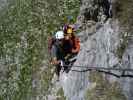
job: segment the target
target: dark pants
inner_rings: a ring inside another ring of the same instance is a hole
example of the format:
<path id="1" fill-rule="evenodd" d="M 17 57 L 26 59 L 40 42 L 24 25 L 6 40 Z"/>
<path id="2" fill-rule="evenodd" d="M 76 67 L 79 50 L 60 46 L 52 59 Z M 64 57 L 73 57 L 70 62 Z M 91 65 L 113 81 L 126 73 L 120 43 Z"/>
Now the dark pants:
<path id="1" fill-rule="evenodd" d="M 55 72 L 58 77 L 60 76 L 60 72 L 62 67 L 60 65 L 56 65 Z"/>

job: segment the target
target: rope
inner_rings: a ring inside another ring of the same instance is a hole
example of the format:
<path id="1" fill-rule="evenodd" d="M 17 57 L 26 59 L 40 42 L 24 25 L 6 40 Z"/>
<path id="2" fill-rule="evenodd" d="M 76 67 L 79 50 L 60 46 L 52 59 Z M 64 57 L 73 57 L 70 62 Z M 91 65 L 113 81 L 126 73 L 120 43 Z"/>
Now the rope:
<path id="1" fill-rule="evenodd" d="M 69 65 L 62 65 L 65 67 L 73 67 L 82 68 L 86 68 L 86 69 L 82 71 L 93 70 L 109 70 L 122 71 L 126 71 L 133 72 L 133 69 L 125 68 L 117 68 L 109 67 L 111 68 L 99 67 L 94 67 L 80 66 L 76 65 L 78 66 L 73 65 L 75 66 Z"/>
<path id="2" fill-rule="evenodd" d="M 86 72 L 94 70 L 100 72 L 114 76 L 118 78 L 123 77 L 129 77 L 133 78 L 133 75 L 129 74 L 127 74 L 127 75 L 123 73 L 120 75 L 119 75 L 115 73 L 109 72 L 114 70 L 115 71 L 120 71 L 124 72 L 128 71 L 129 72 L 133 72 L 133 69 L 123 68 L 114 68 L 110 67 L 112 68 L 97 67 L 93 67 L 81 66 L 77 66 L 73 65 L 75 66 L 67 65 L 62 65 L 65 67 L 69 67 L 66 69 L 76 72 Z M 72 67 L 83 68 L 87 68 L 85 69 L 80 70 L 72 69 L 70 68 Z M 106 70 L 106 71 L 105 72 L 105 70 Z"/>

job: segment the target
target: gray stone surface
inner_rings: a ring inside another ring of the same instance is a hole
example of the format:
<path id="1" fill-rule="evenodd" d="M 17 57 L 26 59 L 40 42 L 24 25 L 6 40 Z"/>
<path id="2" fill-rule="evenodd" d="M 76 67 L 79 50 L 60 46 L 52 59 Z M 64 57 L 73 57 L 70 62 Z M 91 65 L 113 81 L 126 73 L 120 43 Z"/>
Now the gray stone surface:
<path id="1" fill-rule="evenodd" d="M 117 49 L 120 44 L 120 39 L 121 30 L 120 28 L 117 20 L 112 20 L 110 17 L 109 19 L 105 21 L 101 16 L 101 18 L 98 22 L 94 23 L 93 21 L 82 21 L 86 19 L 81 19 L 76 22 L 81 25 L 82 29 L 82 31 L 77 35 L 80 37 L 81 43 L 81 49 L 78 55 L 78 58 L 75 64 L 76 65 L 83 65 L 87 65 L 90 67 L 107 67 L 105 68 L 114 67 L 129 68 L 133 68 L 133 44 L 131 40 L 129 42 L 128 46 L 123 55 L 123 57 L 121 62 L 120 64 L 120 60 L 117 55 L 116 52 Z M 62 80 L 61 80 L 65 95 L 67 98 L 67 100 L 84 100 L 84 95 L 86 88 L 90 86 L 90 84 L 87 76 L 89 72 L 83 72 L 81 73 L 70 71 L 68 75 L 64 74 L 61 76 L 63 77 Z M 119 79 L 113 76 L 108 76 L 108 78 L 110 81 L 110 82 L 114 81 L 118 81 L 121 85 L 121 88 L 123 88 L 123 92 L 127 97 L 128 100 L 132 100 L 133 96 L 133 91 L 132 86 L 133 80 L 130 78 L 121 78 Z M 80 17 L 83 16 L 82 18 L 84 18 L 85 17 L 81 14 L 85 13 L 84 10 L 85 9 L 87 8 L 91 10 L 92 9 L 87 7 L 91 7 L 93 1 L 96 1 L 94 0 L 82 0 L 83 7 L 82 5 L 81 8 L 81 13 Z M 78 70 L 81 68 L 74 68 L 74 66 L 72 69 Z M 121 74 L 118 71 L 114 73 Z"/>

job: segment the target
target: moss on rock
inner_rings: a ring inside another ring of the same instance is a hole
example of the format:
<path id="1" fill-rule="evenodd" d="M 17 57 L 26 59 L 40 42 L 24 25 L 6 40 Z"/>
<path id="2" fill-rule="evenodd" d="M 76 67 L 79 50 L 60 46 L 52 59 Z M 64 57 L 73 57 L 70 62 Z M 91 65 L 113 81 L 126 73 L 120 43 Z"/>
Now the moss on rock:
<path id="1" fill-rule="evenodd" d="M 126 32 L 124 32 L 120 34 L 120 43 L 118 47 L 117 46 L 116 54 L 120 60 L 121 60 L 126 49 L 128 45 L 128 33 Z"/>
<path id="2" fill-rule="evenodd" d="M 57 100 L 66 100 L 66 96 L 65 98 L 63 88 L 60 88 L 57 93 Z"/>
<path id="3" fill-rule="evenodd" d="M 116 16 L 117 20 L 118 18 L 120 22 L 120 26 L 124 27 L 126 30 L 127 31 L 129 32 L 130 30 L 130 32 L 133 31 L 132 24 L 133 26 L 133 19 L 132 18 L 133 14 L 133 10 L 132 5 L 133 7 L 133 1 L 131 0 L 116 0 L 115 4 L 113 4 L 113 10 L 114 14 L 113 14 L 115 18 Z"/>
<path id="4" fill-rule="evenodd" d="M 91 89 L 88 89 L 85 95 L 85 100 L 126 100 L 126 98 L 122 92 L 122 91 L 118 82 L 115 82 L 111 83 L 104 77 L 103 76 L 101 73 L 95 72 L 91 72 L 89 76 L 90 82 L 92 82 L 96 83 L 96 86 Z"/>

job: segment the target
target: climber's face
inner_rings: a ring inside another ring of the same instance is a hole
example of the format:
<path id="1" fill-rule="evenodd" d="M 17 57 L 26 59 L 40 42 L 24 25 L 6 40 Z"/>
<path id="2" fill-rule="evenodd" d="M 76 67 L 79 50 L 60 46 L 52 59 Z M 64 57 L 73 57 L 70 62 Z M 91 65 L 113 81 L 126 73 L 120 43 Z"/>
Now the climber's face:
<path id="1" fill-rule="evenodd" d="M 65 36 L 65 40 L 67 40 L 71 39 L 72 35 L 71 33 L 66 33 L 68 34 L 65 34 L 64 38 Z"/>
<path id="2" fill-rule="evenodd" d="M 65 37 L 65 40 L 69 40 L 69 36 L 67 34 Z"/>

